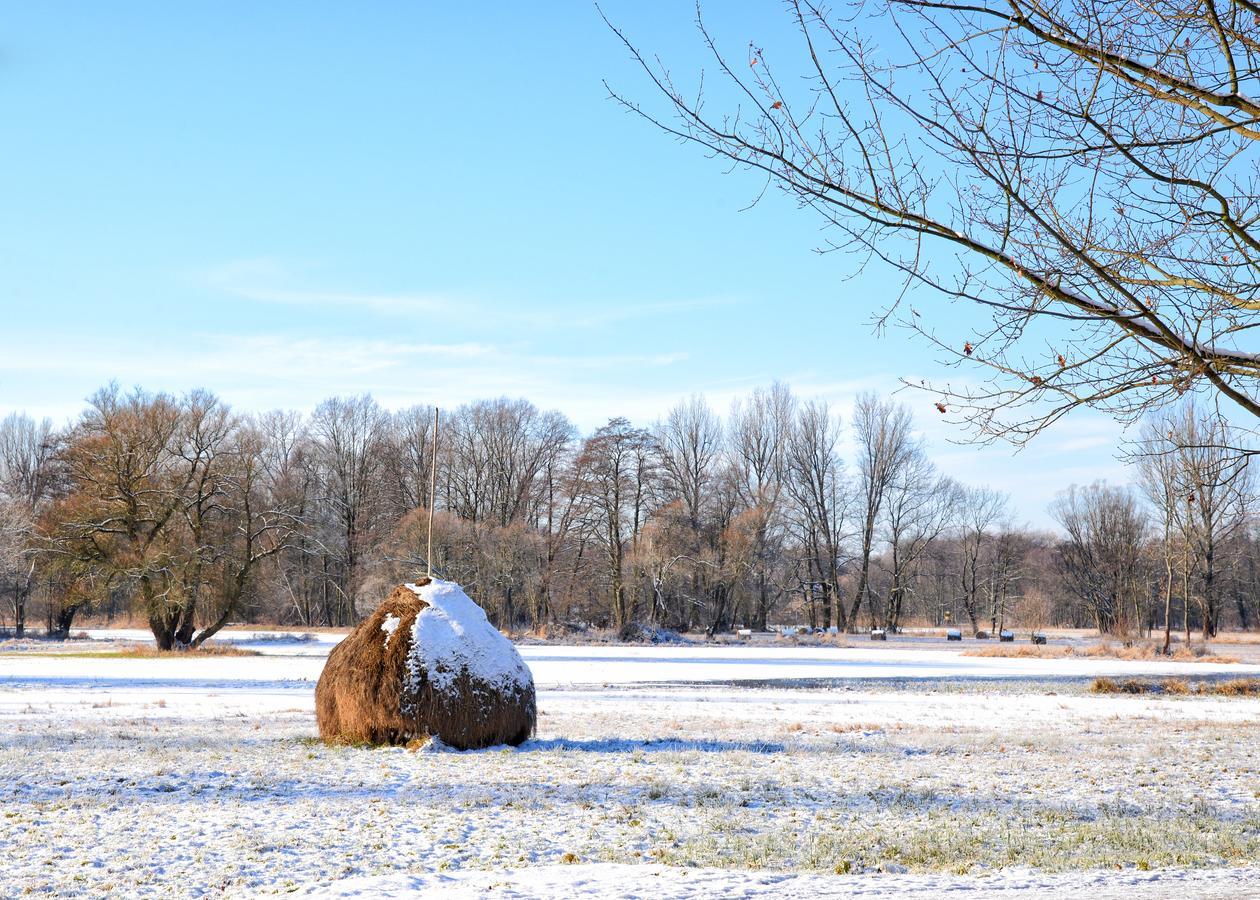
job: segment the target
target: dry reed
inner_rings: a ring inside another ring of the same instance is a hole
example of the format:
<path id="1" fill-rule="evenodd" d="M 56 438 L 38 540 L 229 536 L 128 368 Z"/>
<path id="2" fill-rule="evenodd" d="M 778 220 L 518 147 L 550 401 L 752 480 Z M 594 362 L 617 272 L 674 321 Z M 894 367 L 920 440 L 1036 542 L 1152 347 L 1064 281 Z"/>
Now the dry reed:
<path id="1" fill-rule="evenodd" d="M 1153 679 L 1132 679 L 1118 680 L 1106 677 L 1098 677 L 1092 683 L 1090 689 L 1093 694 L 1153 694 L 1240 697 L 1260 696 L 1260 678 L 1239 678 L 1216 682 L 1206 681 L 1191 684 L 1185 680 L 1177 678 Z"/>
<path id="2" fill-rule="evenodd" d="M 999 644 L 965 650 L 961 655 L 971 657 L 1036 658 L 1042 659 L 1075 658 L 1111 659 L 1131 661 L 1145 661 L 1166 660 L 1184 662 L 1237 663 L 1239 659 L 1233 656 L 1221 655 L 1202 645 L 1174 647 L 1170 655 L 1165 656 L 1160 645 L 1154 642 L 1135 642 L 1126 646 L 1103 641 L 1086 646 L 1012 645 Z"/>

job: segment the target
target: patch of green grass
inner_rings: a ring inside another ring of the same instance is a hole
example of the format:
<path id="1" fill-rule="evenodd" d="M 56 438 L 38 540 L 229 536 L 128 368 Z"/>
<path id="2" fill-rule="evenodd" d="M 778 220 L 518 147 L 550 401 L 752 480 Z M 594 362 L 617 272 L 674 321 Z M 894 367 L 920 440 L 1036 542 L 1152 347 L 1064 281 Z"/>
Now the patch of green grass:
<path id="1" fill-rule="evenodd" d="M 10 651 L 0 652 L 0 657 L 29 658 L 72 658 L 108 659 L 181 658 L 231 657 L 260 656 L 258 651 L 241 648 L 225 644 L 211 644 L 192 649 L 162 651 L 151 645 L 137 644 L 119 648 L 104 648 L 100 650 L 38 651 Z"/>

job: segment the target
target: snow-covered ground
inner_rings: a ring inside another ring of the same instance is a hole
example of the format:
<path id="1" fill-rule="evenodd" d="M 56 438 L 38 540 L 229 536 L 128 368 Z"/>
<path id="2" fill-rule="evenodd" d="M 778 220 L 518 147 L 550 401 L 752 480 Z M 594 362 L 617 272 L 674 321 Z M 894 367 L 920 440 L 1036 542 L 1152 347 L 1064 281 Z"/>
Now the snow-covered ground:
<path id="1" fill-rule="evenodd" d="M 522 748 L 466 753 L 321 746 L 314 738 L 313 687 L 334 635 L 299 641 L 262 631 L 239 639 L 265 656 L 137 659 L 0 653 L 0 892 L 95 896 L 301 893 L 328 896 L 627 897 L 1052 896 L 1251 897 L 1260 889 L 1260 699 L 1089 695 L 1084 683 L 1097 674 L 1173 674 L 1193 678 L 1260 673 L 1256 666 L 960 657 L 955 651 L 884 648 L 521 646 L 539 687 L 539 734 Z"/>
<path id="2" fill-rule="evenodd" d="M 333 898 L 397 898 L 440 897 L 446 900 L 482 900 L 486 898 L 617 898 L 621 900 L 736 900 L 743 898 L 786 900 L 843 900 L 894 896 L 906 900 L 939 900 L 943 898 L 1051 898 L 1088 897 L 1092 900 L 1126 900 L 1133 897 L 1206 900 L 1213 898 L 1254 898 L 1257 892 L 1249 880 L 1260 878 L 1260 870 L 1209 870 L 1133 873 L 1097 872 L 1056 875 L 1013 869 L 994 873 L 982 879 L 962 876 L 882 875 L 850 876 L 606 864 L 543 866 L 510 870 L 385 876 L 344 879 L 329 886 L 298 892 L 303 896 Z"/>

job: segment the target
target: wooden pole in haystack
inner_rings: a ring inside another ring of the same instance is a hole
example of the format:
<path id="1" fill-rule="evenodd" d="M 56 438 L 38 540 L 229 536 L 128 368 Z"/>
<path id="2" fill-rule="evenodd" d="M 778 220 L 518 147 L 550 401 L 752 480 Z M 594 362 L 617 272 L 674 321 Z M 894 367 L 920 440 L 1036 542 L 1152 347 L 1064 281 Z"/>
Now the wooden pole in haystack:
<path id="1" fill-rule="evenodd" d="M 438 436 L 438 418 L 439 414 L 438 407 L 434 405 L 433 432 L 431 447 L 431 479 L 428 515 L 428 541 L 426 558 L 427 562 L 427 575 L 431 580 L 433 577 L 433 567 L 432 563 L 433 557 L 433 520 L 436 497 L 437 440 Z"/>

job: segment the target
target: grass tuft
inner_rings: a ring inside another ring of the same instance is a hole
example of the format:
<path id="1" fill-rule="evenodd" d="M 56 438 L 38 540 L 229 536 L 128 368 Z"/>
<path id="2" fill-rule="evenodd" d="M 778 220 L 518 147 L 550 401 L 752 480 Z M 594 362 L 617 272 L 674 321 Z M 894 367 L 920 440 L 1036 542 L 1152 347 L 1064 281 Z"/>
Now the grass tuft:
<path id="1" fill-rule="evenodd" d="M 217 657 L 239 657 L 260 655 L 257 651 L 246 649 L 223 643 L 208 643 L 196 648 L 172 650 L 159 650 L 156 646 L 145 644 L 137 644 L 95 655 L 118 658 L 189 658 L 210 656 Z"/>
<path id="2" fill-rule="evenodd" d="M 994 645 L 963 651 L 962 655 L 970 657 L 1036 658 L 1043 659 L 1066 658 L 1086 658 L 1137 661 L 1169 660 L 1183 662 L 1239 663 L 1239 658 L 1217 654 L 1206 645 L 1178 646 L 1166 657 L 1162 652 L 1162 648 L 1158 643 L 1145 641 L 1131 643 L 1127 645 L 1115 645 L 1105 640 L 1097 643 L 1082 647 L 1037 645 Z"/>
<path id="3" fill-rule="evenodd" d="M 1160 682 L 1160 687 L 1163 693 L 1174 695 L 1185 695 L 1190 693 L 1190 685 L 1184 679 L 1172 678 L 1168 678 Z"/>
<path id="4" fill-rule="evenodd" d="M 1157 687 L 1152 683 L 1145 682 L 1135 679 L 1127 679 L 1120 681 L 1105 677 L 1099 677 L 1094 680 L 1090 689 L 1092 693 L 1105 694 L 1141 694 L 1153 691 Z"/>
<path id="5" fill-rule="evenodd" d="M 1193 685 L 1183 679 L 1171 678 L 1160 680 L 1127 679 L 1118 681 L 1107 677 L 1098 677 L 1091 683 L 1090 692 L 1097 694 L 1156 694 L 1183 695 L 1194 694 L 1208 696 L 1247 697 L 1260 696 L 1260 678 L 1239 678 L 1218 682 L 1199 682 Z"/>
<path id="6" fill-rule="evenodd" d="M 1260 678 L 1239 678 L 1213 684 L 1211 693 L 1221 696 L 1260 696 Z"/>

